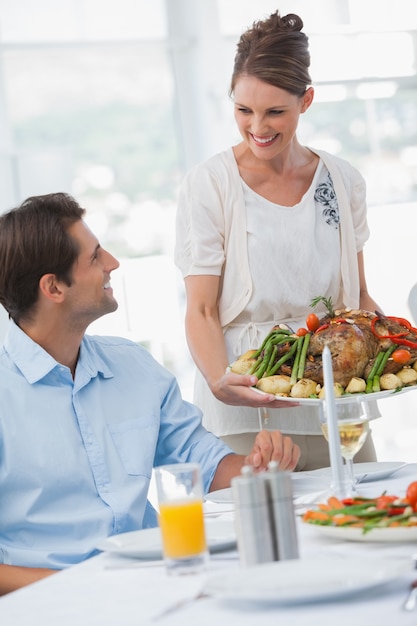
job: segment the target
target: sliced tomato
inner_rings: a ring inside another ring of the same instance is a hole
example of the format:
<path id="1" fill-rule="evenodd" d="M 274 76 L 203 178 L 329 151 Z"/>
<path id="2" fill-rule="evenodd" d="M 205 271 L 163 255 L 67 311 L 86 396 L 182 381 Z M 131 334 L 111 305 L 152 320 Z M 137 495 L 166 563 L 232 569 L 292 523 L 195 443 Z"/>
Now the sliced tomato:
<path id="1" fill-rule="evenodd" d="M 377 503 L 376 508 L 379 509 L 386 509 L 390 508 L 389 505 L 391 505 L 394 501 L 398 500 L 398 496 L 392 495 L 382 495 L 377 498 Z"/>
<path id="2" fill-rule="evenodd" d="M 306 321 L 307 328 L 312 332 L 316 331 L 320 325 L 320 321 L 317 315 L 313 313 L 312 313 L 307 316 Z"/>

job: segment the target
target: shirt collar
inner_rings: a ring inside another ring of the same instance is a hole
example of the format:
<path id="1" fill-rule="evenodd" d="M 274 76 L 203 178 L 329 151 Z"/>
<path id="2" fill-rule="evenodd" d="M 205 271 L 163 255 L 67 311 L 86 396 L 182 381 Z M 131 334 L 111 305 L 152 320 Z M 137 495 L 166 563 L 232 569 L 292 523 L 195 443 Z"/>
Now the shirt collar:
<path id="1" fill-rule="evenodd" d="M 50 373 L 56 367 L 62 368 L 62 364 L 58 362 L 38 344 L 31 339 L 22 329 L 16 325 L 14 321 L 10 320 L 8 330 L 4 342 L 4 348 L 12 360 L 25 377 L 30 384 L 38 382 Z M 80 347 L 80 353 L 77 365 L 76 379 L 78 376 L 78 372 L 81 371 L 92 378 L 96 376 L 100 373 L 106 378 L 114 376 L 109 366 L 97 353 L 92 350 L 88 337 L 84 337 Z"/>

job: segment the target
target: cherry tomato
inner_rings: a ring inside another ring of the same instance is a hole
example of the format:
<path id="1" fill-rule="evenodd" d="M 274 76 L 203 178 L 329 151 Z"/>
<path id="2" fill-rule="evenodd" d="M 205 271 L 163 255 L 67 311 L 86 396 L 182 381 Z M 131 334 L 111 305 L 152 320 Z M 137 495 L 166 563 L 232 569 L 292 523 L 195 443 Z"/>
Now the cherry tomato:
<path id="1" fill-rule="evenodd" d="M 313 313 L 312 313 L 307 316 L 306 321 L 307 328 L 311 331 L 314 332 L 317 330 L 320 325 L 320 321 L 317 315 Z"/>
<path id="2" fill-rule="evenodd" d="M 405 364 L 409 362 L 411 358 L 411 355 L 409 351 L 405 349 L 396 349 L 392 354 L 392 358 L 396 363 Z"/>
<path id="3" fill-rule="evenodd" d="M 296 332 L 296 335 L 300 337 L 305 336 L 307 333 L 308 335 L 308 330 L 304 328 L 300 327 Z"/>
<path id="4" fill-rule="evenodd" d="M 417 481 L 413 481 L 415 482 L 410 483 L 407 489 L 406 494 L 406 498 L 409 503 L 413 508 L 413 510 L 417 512 Z"/>

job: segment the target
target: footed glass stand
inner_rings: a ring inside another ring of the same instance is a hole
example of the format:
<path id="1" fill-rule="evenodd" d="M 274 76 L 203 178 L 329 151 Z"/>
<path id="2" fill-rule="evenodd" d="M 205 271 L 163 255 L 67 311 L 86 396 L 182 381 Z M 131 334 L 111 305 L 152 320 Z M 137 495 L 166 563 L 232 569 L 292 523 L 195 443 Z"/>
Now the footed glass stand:
<path id="1" fill-rule="evenodd" d="M 352 396 L 351 400 L 337 403 L 336 400 L 336 409 L 337 423 L 340 440 L 340 451 L 345 463 L 345 483 L 343 486 L 346 496 L 351 496 L 356 494 L 356 480 L 354 472 L 353 458 L 362 447 L 365 441 L 369 431 L 369 421 L 372 419 L 367 402 L 363 400 L 360 396 L 356 397 Z M 321 429 L 327 441 L 329 441 L 329 437 L 326 408 L 325 405 L 320 412 Z"/>

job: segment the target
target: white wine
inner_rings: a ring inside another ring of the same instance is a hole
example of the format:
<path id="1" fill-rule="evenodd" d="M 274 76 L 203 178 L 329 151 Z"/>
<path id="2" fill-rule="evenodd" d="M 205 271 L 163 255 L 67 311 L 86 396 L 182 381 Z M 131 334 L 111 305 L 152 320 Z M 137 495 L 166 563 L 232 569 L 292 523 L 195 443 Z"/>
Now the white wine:
<path id="1" fill-rule="evenodd" d="M 338 423 L 339 435 L 340 433 L 341 450 L 342 456 L 346 459 L 352 459 L 362 447 L 365 441 L 369 428 L 369 422 L 365 420 L 358 422 L 346 422 L 342 421 Z M 323 434 L 328 442 L 328 433 L 327 424 L 322 424 L 321 426 Z"/>

